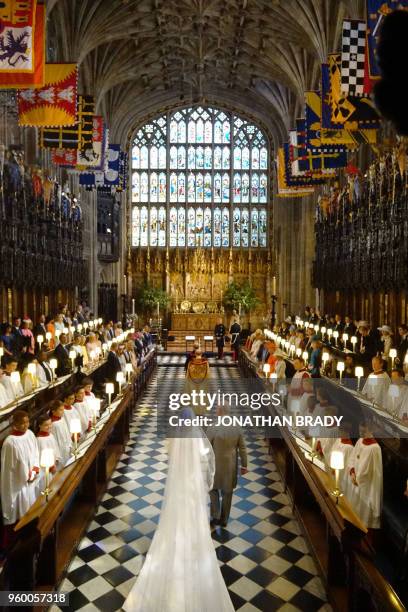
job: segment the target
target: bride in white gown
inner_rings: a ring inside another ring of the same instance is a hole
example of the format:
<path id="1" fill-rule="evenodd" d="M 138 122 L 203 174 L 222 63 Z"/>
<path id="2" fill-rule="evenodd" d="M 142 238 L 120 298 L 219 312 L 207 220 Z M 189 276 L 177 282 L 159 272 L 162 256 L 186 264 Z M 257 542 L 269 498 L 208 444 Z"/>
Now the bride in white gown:
<path id="1" fill-rule="evenodd" d="M 169 466 L 164 498 L 159 523 L 142 569 L 123 607 L 126 612 L 235 612 L 219 567 L 211 535 L 207 510 L 208 491 L 211 490 L 215 469 L 215 459 L 211 445 L 202 430 L 197 427 L 182 427 L 180 431 L 180 437 L 170 439 L 169 448 Z M 183 410 L 182 418 L 190 418 L 195 415 L 191 410 Z"/>

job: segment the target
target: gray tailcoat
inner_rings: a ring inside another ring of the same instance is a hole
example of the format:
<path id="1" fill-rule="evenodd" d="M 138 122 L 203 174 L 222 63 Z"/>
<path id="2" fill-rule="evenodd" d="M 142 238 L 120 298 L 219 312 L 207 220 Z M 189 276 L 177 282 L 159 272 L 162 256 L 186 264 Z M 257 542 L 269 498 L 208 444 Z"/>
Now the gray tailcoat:
<path id="1" fill-rule="evenodd" d="M 241 467 L 247 467 L 247 453 L 244 438 L 240 427 L 220 427 L 209 427 L 206 433 L 209 440 L 213 447 L 216 467 L 213 489 L 219 489 L 228 492 L 232 491 L 237 485 L 238 457 L 238 452 L 241 460 Z"/>

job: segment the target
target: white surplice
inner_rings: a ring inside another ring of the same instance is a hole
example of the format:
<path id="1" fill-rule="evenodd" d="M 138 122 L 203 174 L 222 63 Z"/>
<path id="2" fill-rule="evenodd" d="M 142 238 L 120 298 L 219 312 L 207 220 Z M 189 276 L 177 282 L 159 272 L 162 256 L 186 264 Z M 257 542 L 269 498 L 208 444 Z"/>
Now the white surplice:
<path id="1" fill-rule="evenodd" d="M 24 391 L 21 382 L 15 382 L 17 383 L 12 382 L 9 375 L 5 374 L 1 379 L 1 384 L 3 385 L 10 400 L 10 402 L 15 400 L 24 395 Z"/>
<path id="2" fill-rule="evenodd" d="M 386 372 L 382 372 L 377 374 L 371 373 L 368 377 L 361 393 L 366 396 L 370 401 L 373 401 L 383 407 L 385 406 L 386 402 L 388 389 L 391 383 L 390 378 Z"/>
<path id="3" fill-rule="evenodd" d="M 233 612 L 233 606 L 220 570 L 211 535 L 207 510 L 208 492 L 212 486 L 215 468 L 214 453 L 207 439 L 202 433 L 202 437 L 194 438 L 185 437 L 171 439 L 169 447 L 169 466 L 164 499 L 159 523 L 142 569 L 123 607 L 126 612 Z"/>
<path id="4" fill-rule="evenodd" d="M 14 524 L 24 515 L 35 501 L 39 494 L 38 477 L 34 479 L 34 473 L 39 470 L 39 456 L 36 438 L 32 431 L 28 430 L 21 435 L 10 434 L 5 440 L 1 452 L 1 483 L 0 487 L 3 522 L 6 525 Z"/>
<path id="5" fill-rule="evenodd" d="M 64 418 L 58 418 L 54 417 L 52 420 L 52 433 L 55 439 L 58 446 L 59 453 L 61 457 L 61 466 L 65 465 L 69 458 L 70 458 L 70 454 L 72 445 L 71 435 L 69 430 L 69 426 L 67 422 Z"/>
<path id="6" fill-rule="evenodd" d="M 359 439 L 356 444 L 350 462 L 355 474 L 357 485 L 351 483 L 350 488 L 350 501 L 356 512 L 368 528 L 380 528 L 381 520 L 383 489 L 383 474 L 381 449 L 378 443 L 367 439 Z"/>

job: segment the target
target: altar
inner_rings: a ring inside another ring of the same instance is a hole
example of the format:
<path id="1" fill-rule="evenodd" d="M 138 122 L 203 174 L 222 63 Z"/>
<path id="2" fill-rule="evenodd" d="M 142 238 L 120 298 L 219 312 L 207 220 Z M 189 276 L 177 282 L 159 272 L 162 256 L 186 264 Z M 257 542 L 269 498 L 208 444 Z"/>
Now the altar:
<path id="1" fill-rule="evenodd" d="M 216 324 L 219 318 L 224 319 L 224 315 L 217 313 L 194 313 L 188 312 L 184 313 L 178 312 L 179 313 L 173 312 L 171 316 L 171 329 L 174 331 L 183 331 L 188 330 L 192 332 L 197 331 L 213 331 Z"/>

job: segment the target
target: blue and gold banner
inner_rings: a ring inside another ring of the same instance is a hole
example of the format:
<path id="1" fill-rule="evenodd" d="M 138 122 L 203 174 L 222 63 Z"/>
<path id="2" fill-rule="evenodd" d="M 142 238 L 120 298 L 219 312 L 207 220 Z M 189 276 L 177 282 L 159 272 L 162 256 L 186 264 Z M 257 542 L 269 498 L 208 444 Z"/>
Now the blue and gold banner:
<path id="1" fill-rule="evenodd" d="M 341 56 L 339 53 L 329 54 L 329 72 L 330 84 L 325 78 L 325 88 L 322 97 L 330 100 L 332 111 L 332 115 L 331 119 L 334 124 L 341 124 L 344 129 L 351 131 L 355 131 L 363 129 L 378 129 L 380 120 L 372 100 L 368 95 L 354 96 L 345 96 L 341 91 Z M 323 75 L 322 77 L 322 86 L 323 84 Z"/>

